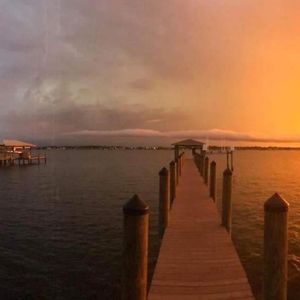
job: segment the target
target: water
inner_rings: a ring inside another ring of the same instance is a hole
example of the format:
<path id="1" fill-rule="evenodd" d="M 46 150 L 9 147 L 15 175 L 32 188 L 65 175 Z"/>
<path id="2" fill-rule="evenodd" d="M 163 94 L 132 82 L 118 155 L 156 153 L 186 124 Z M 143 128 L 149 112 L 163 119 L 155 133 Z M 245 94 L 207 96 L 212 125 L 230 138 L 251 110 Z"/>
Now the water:
<path id="1" fill-rule="evenodd" d="M 174 154 L 170 151 L 129 151 L 69 150 L 67 151 L 48 151 L 48 165 L 17 167 L 0 169 L 0 266 L 0 299 L 119 299 L 120 285 L 120 259 L 122 244 L 122 206 L 135 192 L 151 206 L 150 246 L 150 269 L 153 270 L 158 249 L 157 222 L 157 202 L 158 172 L 161 167 L 168 164 Z M 299 277 L 300 271 L 300 226 L 298 221 L 300 216 L 300 176 L 297 172 L 300 167 L 300 151 L 274 151 L 270 152 L 240 151 L 235 154 L 233 221 L 233 239 L 246 269 L 252 286 L 258 299 L 261 292 L 262 263 L 263 202 L 276 191 L 281 193 L 291 204 L 289 225 L 289 268 L 289 299 L 300 299 Z M 218 166 L 218 199 L 221 194 L 221 172 L 225 166 L 225 156 L 215 155 Z"/>

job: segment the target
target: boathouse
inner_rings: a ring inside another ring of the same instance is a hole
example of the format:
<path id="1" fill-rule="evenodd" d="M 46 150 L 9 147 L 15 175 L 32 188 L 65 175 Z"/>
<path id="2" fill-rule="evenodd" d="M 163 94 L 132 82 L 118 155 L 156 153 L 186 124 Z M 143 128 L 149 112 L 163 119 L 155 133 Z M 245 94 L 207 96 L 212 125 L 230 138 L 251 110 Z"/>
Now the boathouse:
<path id="1" fill-rule="evenodd" d="M 201 153 L 202 151 L 206 150 L 207 147 L 206 144 L 200 141 L 195 140 L 191 139 L 186 139 L 172 144 L 173 147 L 174 145 L 175 157 L 175 161 L 179 158 L 180 150 L 183 149 L 192 149 L 193 153 L 198 149 L 199 149 Z"/>
<path id="2" fill-rule="evenodd" d="M 31 143 L 26 142 L 17 140 L 8 139 L 4 139 L 0 144 L 0 165 L 13 165 L 17 160 L 19 164 L 19 165 L 23 164 L 32 164 L 35 160 L 39 164 L 42 159 L 46 162 L 46 155 L 41 156 L 40 154 L 36 155 L 32 151 L 37 148 L 37 146 Z"/>
<path id="3" fill-rule="evenodd" d="M 37 146 L 33 144 L 26 142 L 15 140 L 8 139 L 4 139 L 2 142 L 2 146 L 7 153 L 22 154 L 27 155 L 31 153 L 32 153 L 32 149 L 36 148 Z"/>

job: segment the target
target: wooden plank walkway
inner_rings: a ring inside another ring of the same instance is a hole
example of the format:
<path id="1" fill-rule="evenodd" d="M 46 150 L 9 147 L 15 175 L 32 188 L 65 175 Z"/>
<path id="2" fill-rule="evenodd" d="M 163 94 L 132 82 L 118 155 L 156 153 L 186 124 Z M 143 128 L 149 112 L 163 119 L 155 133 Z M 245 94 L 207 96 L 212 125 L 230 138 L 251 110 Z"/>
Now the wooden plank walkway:
<path id="1" fill-rule="evenodd" d="M 148 297 L 149 300 L 199 300 L 254 299 L 247 277 L 233 244 L 227 232 L 220 224 L 220 217 L 213 201 L 208 195 L 208 191 L 192 159 L 186 159 L 177 189 L 177 196 L 170 215 L 171 220 L 163 239 L 157 264 Z"/>

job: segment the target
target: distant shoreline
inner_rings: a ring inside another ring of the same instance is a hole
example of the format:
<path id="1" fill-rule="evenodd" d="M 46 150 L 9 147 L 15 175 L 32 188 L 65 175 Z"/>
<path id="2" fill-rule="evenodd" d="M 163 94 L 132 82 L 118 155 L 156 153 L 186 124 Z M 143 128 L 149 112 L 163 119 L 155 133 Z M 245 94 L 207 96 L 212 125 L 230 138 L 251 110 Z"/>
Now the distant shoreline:
<path id="1" fill-rule="evenodd" d="M 88 146 L 43 146 L 37 147 L 37 150 L 150 150 L 154 151 L 161 150 L 173 150 L 173 147 L 155 146 L 100 146 L 90 145 Z M 240 147 L 235 147 L 235 150 L 238 151 L 252 150 L 257 151 L 271 151 L 278 150 L 291 151 L 300 150 L 300 147 L 273 147 L 247 146 L 238 146 Z M 214 146 L 210 146 L 209 149 L 211 151 L 219 151 L 223 149 L 223 147 Z"/>

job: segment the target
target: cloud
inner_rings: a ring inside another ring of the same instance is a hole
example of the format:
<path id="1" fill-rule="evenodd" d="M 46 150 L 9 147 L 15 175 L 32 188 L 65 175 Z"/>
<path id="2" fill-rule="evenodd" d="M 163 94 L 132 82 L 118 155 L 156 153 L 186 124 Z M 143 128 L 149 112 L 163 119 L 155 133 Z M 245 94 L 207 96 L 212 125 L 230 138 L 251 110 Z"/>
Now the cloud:
<path id="1" fill-rule="evenodd" d="M 72 84 L 67 81 L 56 80 L 40 81 L 25 92 L 27 101 L 19 103 L 17 107 L 12 107 L 2 112 L 2 116 L 0 120 L 2 136 L 7 138 L 16 136 L 25 138 L 44 139 L 66 137 L 65 133 L 78 131 L 89 132 L 100 130 L 118 130 L 126 128 L 133 128 L 138 127 L 150 130 L 156 130 L 165 127 L 168 131 L 176 128 L 178 119 L 185 120 L 186 116 L 184 112 L 179 112 L 175 110 L 138 104 L 131 104 L 117 100 L 112 103 L 108 101 L 87 101 L 84 104 L 84 100 L 91 97 L 90 91 Z"/>
<path id="2" fill-rule="evenodd" d="M 182 129 L 231 128 L 235 133 L 227 132 L 224 138 L 247 140 L 268 140 L 268 137 L 238 133 L 239 130 L 247 132 L 253 129 L 258 132 L 297 132 L 297 125 L 299 106 L 298 96 L 299 58 L 299 18 L 298 13 L 300 4 L 296 1 L 286 1 L 272 6 L 269 1 L 254 0 L 238 1 L 225 1 L 185 0 L 144 1 L 136 0 L 90 1 L 74 0 L 30 0 L 22 1 L 0 0 L 0 136 L 24 136 L 35 139 L 63 135 L 67 132 L 94 131 L 117 131 L 130 128 L 140 128 L 161 133 Z M 176 135 L 206 138 L 205 131 L 176 131 Z M 209 137 L 220 138 L 223 132 L 209 131 Z M 297 136 L 275 138 L 281 140 L 297 140 Z"/>
<path id="3" fill-rule="evenodd" d="M 150 90 L 154 87 L 154 83 L 151 79 L 145 78 L 141 78 L 134 81 L 130 84 L 133 89 L 144 91 Z"/>
<path id="4" fill-rule="evenodd" d="M 227 130 L 216 129 L 195 131 L 193 130 L 181 131 L 170 131 L 164 132 L 156 130 L 146 129 L 140 129 L 135 129 L 111 130 L 83 130 L 71 132 L 66 133 L 66 135 L 74 136 L 105 137 L 154 137 L 177 138 L 192 138 L 205 140 L 222 141 L 250 142 L 259 142 L 282 143 L 300 143 L 300 135 L 280 136 L 270 136 L 255 134 L 241 133 L 233 131 Z"/>
<path id="5" fill-rule="evenodd" d="M 77 136 L 86 136 L 115 137 L 166 137 L 167 135 L 161 132 L 155 130 L 147 129 L 123 129 L 121 130 L 84 130 L 73 132 L 66 133 L 66 135 Z"/>

